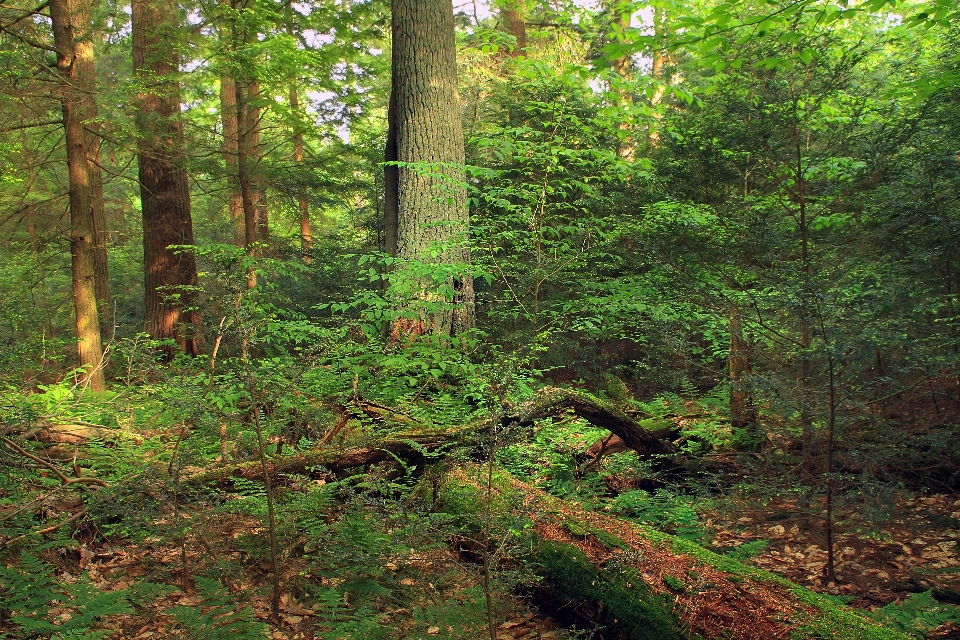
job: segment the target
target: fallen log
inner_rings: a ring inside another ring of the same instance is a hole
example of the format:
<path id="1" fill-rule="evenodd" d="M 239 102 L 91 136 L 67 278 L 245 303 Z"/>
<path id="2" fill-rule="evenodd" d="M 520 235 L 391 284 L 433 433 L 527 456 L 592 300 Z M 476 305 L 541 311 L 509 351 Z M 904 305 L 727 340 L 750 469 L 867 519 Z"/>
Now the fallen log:
<path id="1" fill-rule="evenodd" d="M 531 399 L 518 406 L 506 409 L 501 416 L 481 418 L 457 427 L 431 427 L 424 425 L 410 426 L 411 419 L 403 413 L 371 403 L 361 404 L 360 411 L 372 406 L 380 410 L 376 412 L 380 426 L 395 424 L 403 428 L 368 443 L 354 443 L 353 447 L 330 447 L 324 444 L 305 452 L 269 458 L 270 473 L 301 473 L 311 467 L 323 467 L 334 472 L 396 458 L 417 463 L 427 458 L 442 455 L 443 451 L 460 446 L 476 446 L 484 440 L 490 428 L 517 430 L 530 427 L 538 420 L 571 412 L 595 426 L 611 431 L 629 448 L 646 458 L 673 454 L 673 446 L 663 439 L 667 434 L 647 430 L 615 406 L 584 392 L 547 386 Z M 214 469 L 208 469 L 183 478 L 181 482 L 196 486 L 207 484 L 221 484 L 233 477 L 256 479 L 262 476 L 259 461 L 255 460 Z M 393 420 L 397 416 L 403 416 L 405 420 Z"/>
<path id="2" fill-rule="evenodd" d="M 439 510 L 451 508 L 453 513 L 468 523 L 471 515 L 462 513 L 465 506 L 491 505 L 494 521 L 500 519 L 513 529 L 530 532 L 523 557 L 512 559 L 523 562 L 541 579 L 533 581 L 533 598 L 543 612 L 579 625 L 602 626 L 602 638 L 640 640 L 680 640 L 684 638 L 759 640 L 785 639 L 804 640 L 909 640 L 907 635 L 888 628 L 829 597 L 816 594 L 785 579 L 712 552 L 688 540 L 664 534 L 649 527 L 589 511 L 548 494 L 497 470 L 489 499 L 476 478 L 487 475 L 460 470 L 447 476 L 441 488 Z M 475 535 L 482 535 L 482 525 L 491 515 L 479 512 L 472 514 L 477 523 Z"/>

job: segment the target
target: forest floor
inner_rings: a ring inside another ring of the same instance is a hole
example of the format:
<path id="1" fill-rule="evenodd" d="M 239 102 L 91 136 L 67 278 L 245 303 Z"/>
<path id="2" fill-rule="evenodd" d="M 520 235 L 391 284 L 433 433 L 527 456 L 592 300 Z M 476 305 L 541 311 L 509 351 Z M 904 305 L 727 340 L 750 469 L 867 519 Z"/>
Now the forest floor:
<path id="1" fill-rule="evenodd" d="M 797 499 L 774 499 L 764 506 L 743 504 L 737 509 L 705 515 L 705 522 L 713 538 L 713 549 L 728 548 L 759 540 L 767 540 L 767 547 L 747 562 L 816 591 L 849 598 L 851 606 L 866 609 L 873 609 L 907 597 L 912 593 L 933 589 L 956 592 L 960 587 L 960 494 L 941 494 L 907 499 L 897 497 L 890 506 L 891 518 L 882 525 L 882 531 L 873 531 L 852 512 L 839 527 L 843 532 L 835 536 L 836 570 L 839 584 L 825 582 L 824 571 L 826 560 L 823 526 L 797 507 Z"/>
<path id="2" fill-rule="evenodd" d="M 826 558 L 822 529 L 811 525 L 811 519 L 798 508 L 795 499 L 775 499 L 766 504 L 730 504 L 721 512 L 701 514 L 713 549 L 719 552 L 761 540 L 768 546 L 746 562 L 820 592 L 839 596 L 854 607 L 871 610 L 905 599 L 912 593 L 933 589 L 956 592 L 960 586 L 960 556 L 956 545 L 960 537 L 960 494 L 898 499 L 891 505 L 893 516 L 880 534 L 858 534 L 852 517 L 843 522 L 848 531 L 837 536 L 837 573 L 840 584 L 824 583 L 823 570 Z M 65 563 L 70 571 L 85 573 L 98 588 L 110 591 L 128 588 L 139 580 L 181 584 L 184 560 L 191 571 L 201 572 L 214 563 L 247 564 L 246 571 L 223 581 L 233 593 L 255 594 L 248 601 L 258 619 L 267 621 L 269 610 L 269 566 L 252 564 L 236 542 L 246 536 L 265 533 L 254 519 L 235 516 L 215 519 L 206 527 L 196 527 L 184 547 L 174 544 L 88 542 L 80 546 Z M 397 630 L 409 625 L 412 634 L 403 637 L 423 637 L 422 620 L 414 633 L 412 610 L 441 599 L 462 607 L 468 598 L 465 593 L 478 588 L 477 568 L 454 549 L 440 545 L 415 551 L 387 562 L 384 580 L 393 588 L 409 594 L 411 607 L 386 609 L 379 614 L 379 624 Z M 556 639 L 578 637 L 567 625 L 529 600 L 506 596 L 500 605 L 498 638 Z M 168 638 L 177 627 L 170 613 L 177 606 L 195 607 L 201 600 L 194 588 L 174 590 L 131 615 L 119 616 L 116 621 L 120 637 L 142 640 Z M 311 640 L 322 636 L 323 611 L 316 605 L 300 604 L 288 588 L 282 598 L 280 624 L 270 624 L 269 637 L 278 640 Z M 429 626 L 426 637 L 487 637 L 485 629 L 459 630 Z M 284 585 L 295 585 L 307 568 L 301 559 L 290 557 L 285 563 Z M 957 638 L 960 631 L 956 626 L 943 625 L 927 638 Z M 323 580 L 335 585 L 336 578 Z"/>

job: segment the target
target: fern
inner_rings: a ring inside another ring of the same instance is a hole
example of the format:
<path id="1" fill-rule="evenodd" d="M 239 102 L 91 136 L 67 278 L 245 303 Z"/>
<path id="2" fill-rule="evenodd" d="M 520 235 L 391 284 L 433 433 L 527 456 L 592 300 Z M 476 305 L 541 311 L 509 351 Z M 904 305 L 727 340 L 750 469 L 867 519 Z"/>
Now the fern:
<path id="1" fill-rule="evenodd" d="M 173 610 L 173 618 L 182 625 L 184 633 L 181 637 L 193 640 L 262 640 L 267 629 L 266 625 L 255 618 L 253 610 L 247 605 L 238 611 L 229 592 L 215 580 L 197 576 L 196 581 L 203 600 L 197 607 L 179 606 Z"/>
<path id="2" fill-rule="evenodd" d="M 934 599 L 931 591 L 913 594 L 901 603 L 892 603 L 870 614 L 877 620 L 892 627 L 903 631 L 921 640 L 928 637 L 931 631 L 946 623 L 960 623 L 960 606 L 941 603 Z"/>
<path id="3" fill-rule="evenodd" d="M 22 634 L 51 639 L 84 638 L 95 639 L 105 637 L 110 631 L 95 630 L 101 620 L 130 611 L 127 591 L 100 591 L 86 581 L 63 585 L 56 581 L 51 567 L 30 553 L 23 553 L 17 566 L 12 568 L 0 567 L 0 587 L 2 591 L 4 607 L 13 613 L 8 620 L 19 627 Z M 60 616 L 56 621 L 51 620 L 51 610 L 53 606 L 67 610 L 69 617 Z"/>

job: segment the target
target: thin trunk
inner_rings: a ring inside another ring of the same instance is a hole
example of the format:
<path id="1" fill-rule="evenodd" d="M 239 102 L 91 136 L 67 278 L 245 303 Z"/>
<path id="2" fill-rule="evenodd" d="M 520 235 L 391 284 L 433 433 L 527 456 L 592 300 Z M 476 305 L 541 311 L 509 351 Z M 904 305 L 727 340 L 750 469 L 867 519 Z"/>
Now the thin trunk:
<path id="1" fill-rule="evenodd" d="M 649 130 L 649 142 L 651 147 L 657 147 L 659 143 L 659 131 L 658 124 L 663 114 L 657 108 L 661 103 L 665 94 L 666 81 L 663 76 L 666 59 L 663 46 L 666 36 L 665 29 L 664 8 L 655 8 L 653 13 L 654 31 L 654 48 L 652 56 L 651 76 L 657 83 L 653 94 L 650 98 L 650 104 L 653 109 L 655 123 Z"/>
<path id="2" fill-rule="evenodd" d="M 407 166 L 398 170 L 398 256 L 404 259 L 434 261 L 444 264 L 462 264 L 470 261 L 467 239 L 469 225 L 464 166 L 464 144 L 458 91 L 453 8 L 450 0 L 394 0 L 392 4 L 393 20 L 393 90 L 395 95 L 397 160 L 402 163 L 425 163 L 442 165 L 445 176 Z M 442 336 L 456 335 L 474 326 L 474 299 L 472 274 L 464 271 L 448 278 L 440 291 L 431 279 L 421 280 L 421 308 L 419 320 L 409 322 L 399 321 L 394 329 L 398 337 L 429 332 Z M 434 259 L 430 252 L 438 250 L 440 254 Z"/>
<path id="3" fill-rule="evenodd" d="M 197 285 L 196 261 L 192 253 L 171 249 L 171 245 L 190 245 L 194 243 L 187 173 L 183 165 L 185 153 L 182 124 L 175 120 L 180 111 L 180 86 L 172 76 L 178 72 L 179 56 L 171 52 L 170 39 L 178 23 L 179 9 L 174 0 L 132 0 L 133 65 L 135 76 L 150 89 L 138 95 L 137 122 L 139 132 L 138 157 L 143 224 L 145 294 L 145 330 L 156 340 L 174 339 L 183 352 L 193 355 L 198 353 L 196 335 L 200 315 L 194 310 L 183 310 L 191 304 L 193 286 Z M 185 329 L 184 324 L 194 325 Z"/>
<path id="4" fill-rule="evenodd" d="M 633 96 L 629 86 L 632 79 L 633 63 L 631 55 L 625 55 L 613 61 L 613 65 L 616 72 L 620 77 L 622 83 L 618 91 L 625 114 L 629 114 L 633 107 Z M 621 138 L 618 147 L 618 156 L 631 162 L 635 158 L 636 146 L 632 136 L 633 128 L 630 115 L 626 115 L 618 124 Z M 630 12 L 620 13 L 617 19 L 622 33 L 626 33 L 630 26 L 631 16 Z"/>
<path id="5" fill-rule="evenodd" d="M 257 156 L 255 142 L 259 142 L 253 136 L 255 124 L 253 120 L 255 115 L 250 108 L 251 90 L 258 91 L 257 83 L 249 78 L 234 78 L 235 109 L 237 116 L 237 181 L 240 193 L 243 213 L 243 245 L 251 257 L 259 254 L 254 247 L 257 241 L 258 221 L 258 192 L 253 173 Z M 233 23 L 232 28 L 232 46 L 235 51 L 241 50 L 247 43 L 248 35 L 241 24 Z M 247 269 L 247 288 L 254 288 L 257 283 L 256 269 L 252 266 Z M 229 0 L 232 8 L 241 12 L 246 9 L 246 0 Z"/>
<path id="6" fill-rule="evenodd" d="M 311 226 L 309 204 L 305 194 L 301 191 L 298 195 L 298 199 L 300 223 L 301 249 L 304 262 L 309 264 L 311 260 L 310 254 L 312 242 Z M 294 145 L 294 158 L 297 164 L 302 166 L 304 153 L 303 132 L 298 123 L 293 139 Z M 296 87 L 290 87 L 290 100 L 291 110 L 299 118 L 299 99 Z"/>
<path id="7" fill-rule="evenodd" d="M 250 110 L 246 107 L 247 99 L 246 91 L 242 83 L 237 82 L 236 87 L 236 100 L 238 115 L 238 147 L 237 160 L 238 178 L 244 215 L 244 245 L 251 256 L 256 254 L 254 246 L 257 241 L 257 224 L 258 214 L 255 189 L 249 167 L 251 154 L 248 117 Z M 255 288 L 257 279 L 255 269 L 251 267 L 248 271 L 248 288 Z"/>
<path id="8" fill-rule="evenodd" d="M 267 245 L 270 241 L 268 211 L 265 187 L 260 176 L 259 166 L 262 155 L 260 137 L 262 109 L 259 105 L 260 95 L 259 83 L 255 80 L 249 82 L 244 108 L 246 109 L 244 116 L 247 128 L 245 132 L 248 144 L 247 159 L 247 165 L 255 200 L 257 213 L 256 224 L 256 241 Z"/>
<path id="9" fill-rule="evenodd" d="M 234 241 L 239 246 L 244 246 L 244 212 L 238 177 L 238 116 L 236 100 L 236 87 L 234 79 L 227 75 L 222 75 L 220 81 L 221 115 L 224 139 L 223 150 L 227 176 L 228 190 L 229 212 L 234 231 Z"/>
<path id="10" fill-rule="evenodd" d="M 106 388 L 102 366 L 103 353 L 96 299 L 93 222 L 89 163 L 84 144 L 85 140 L 82 103 L 82 96 L 76 89 L 78 68 L 75 64 L 75 39 L 67 0 L 50 0 L 48 4 L 57 52 L 57 66 L 62 82 L 60 89 L 68 166 L 71 242 L 72 284 L 80 365 L 86 369 L 82 379 L 93 391 L 101 391 Z"/>
<path id="11" fill-rule="evenodd" d="M 384 153 L 385 166 L 384 171 L 384 250 L 391 257 L 397 257 L 398 230 L 399 222 L 398 216 L 399 202 L 398 167 L 388 164 L 397 161 L 396 116 L 396 92 L 394 89 L 389 97 L 387 138 Z"/>
<path id="12" fill-rule="evenodd" d="M 810 414 L 809 381 L 811 366 L 809 351 L 812 343 L 809 303 L 807 292 L 810 274 L 809 239 L 809 227 L 807 217 L 801 146 L 799 132 L 795 126 L 794 133 L 797 190 L 799 207 L 799 224 L 801 240 L 801 271 L 802 275 L 800 309 L 800 327 L 801 365 L 799 382 L 800 386 L 800 419 L 802 432 L 803 460 L 805 469 L 812 471 L 813 467 L 812 430 L 812 419 Z"/>
<path id="13" fill-rule="evenodd" d="M 74 86 L 79 92 L 78 115 L 84 125 L 84 149 L 88 160 L 90 188 L 90 206 L 92 214 L 92 231 L 96 296 L 102 332 L 111 326 L 110 297 L 108 274 L 107 239 L 101 163 L 101 141 L 96 100 L 96 80 L 93 24 L 90 0 L 67 0 L 74 39 Z"/>
<path id="14" fill-rule="evenodd" d="M 750 374 L 751 370 L 748 354 L 748 346 L 743 337 L 739 308 L 733 304 L 730 309 L 729 324 L 730 343 L 729 352 L 730 401 L 731 424 L 734 429 L 746 430 L 752 441 L 757 435 L 758 420 L 756 410 L 750 394 L 746 387 L 745 378 Z"/>

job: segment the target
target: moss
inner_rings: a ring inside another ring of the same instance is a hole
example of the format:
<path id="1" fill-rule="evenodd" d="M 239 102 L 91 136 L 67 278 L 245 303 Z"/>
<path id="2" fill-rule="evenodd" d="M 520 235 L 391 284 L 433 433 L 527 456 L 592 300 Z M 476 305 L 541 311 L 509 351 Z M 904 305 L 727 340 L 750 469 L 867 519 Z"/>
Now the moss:
<path id="1" fill-rule="evenodd" d="M 672 590 L 681 592 L 685 591 L 685 587 L 682 581 L 671 575 L 665 574 L 663 577 L 663 581 L 666 585 L 666 586 Z"/>
<path id="2" fill-rule="evenodd" d="M 548 541 L 544 541 L 534 557 L 541 572 L 551 584 L 555 597 L 581 604 L 597 603 L 597 622 L 637 640 L 680 640 L 685 636 L 681 633 L 679 623 L 671 612 L 673 607 L 672 599 L 652 594 L 639 575 L 628 568 L 612 564 L 599 570 L 580 549 L 573 545 Z"/>
<path id="3" fill-rule="evenodd" d="M 601 529 L 593 529 L 589 532 L 594 535 L 600 543 L 609 549 L 620 549 L 626 551 L 631 551 L 632 547 L 620 538 Z"/>
<path id="4" fill-rule="evenodd" d="M 669 545 L 674 553 L 686 555 L 727 574 L 732 581 L 741 582 L 748 578 L 778 585 L 791 592 L 799 602 L 818 611 L 808 619 L 801 621 L 791 636 L 798 640 L 907 640 L 911 638 L 898 631 L 884 627 L 853 610 L 837 603 L 828 597 L 813 592 L 772 573 L 748 566 L 730 557 L 717 554 L 694 543 L 638 525 L 638 530 L 653 543 L 660 545 Z"/>

